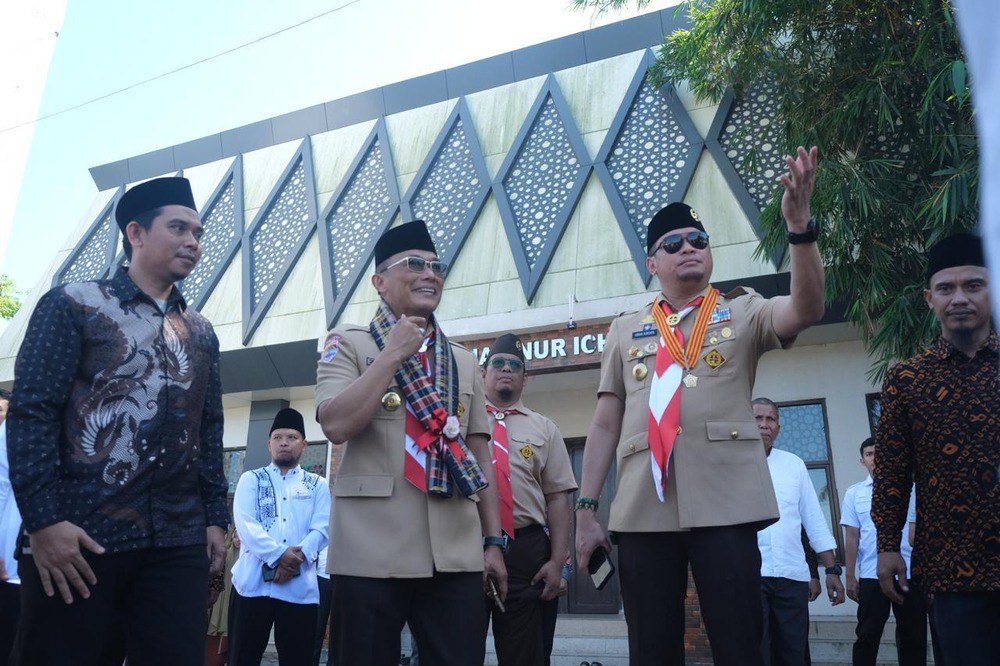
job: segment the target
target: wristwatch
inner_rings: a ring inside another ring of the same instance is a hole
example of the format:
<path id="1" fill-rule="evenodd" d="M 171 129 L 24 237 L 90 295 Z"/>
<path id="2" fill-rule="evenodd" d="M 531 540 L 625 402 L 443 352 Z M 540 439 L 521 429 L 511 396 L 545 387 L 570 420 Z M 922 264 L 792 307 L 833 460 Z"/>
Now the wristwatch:
<path id="1" fill-rule="evenodd" d="M 800 233 L 787 231 L 787 242 L 792 245 L 812 243 L 818 241 L 819 227 L 815 218 L 810 218 L 805 231 Z"/>
<path id="2" fill-rule="evenodd" d="M 826 575 L 835 575 L 839 577 L 843 573 L 843 569 L 839 564 L 835 564 L 835 565 L 825 568 Z"/>
<path id="3" fill-rule="evenodd" d="M 495 546 L 500 548 L 503 553 L 507 553 L 507 540 L 506 536 L 483 536 L 483 547 L 484 549 L 490 546 Z"/>

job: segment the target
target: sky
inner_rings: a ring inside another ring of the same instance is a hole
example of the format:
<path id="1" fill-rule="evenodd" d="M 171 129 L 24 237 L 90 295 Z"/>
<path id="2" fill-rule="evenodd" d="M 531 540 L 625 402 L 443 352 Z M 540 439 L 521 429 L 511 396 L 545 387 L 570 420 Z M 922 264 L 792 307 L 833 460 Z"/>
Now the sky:
<path id="1" fill-rule="evenodd" d="M 55 44 L 40 106 L 19 118 L 0 118 L 0 141 L 18 123 L 34 131 L 0 269 L 11 277 L 21 292 L 31 290 L 49 267 L 66 238 L 77 229 L 98 192 L 87 169 L 367 90 L 495 55 L 637 15 L 637 9 L 603 15 L 572 9 L 570 0 L 509 0 L 487 3 L 476 0 L 274 0 L 139 2 L 132 0 L 69 0 Z M 653 0 L 643 13 L 676 5 L 676 0 Z M 3 207 L 0 199 L 0 234 L 5 233 Z"/>

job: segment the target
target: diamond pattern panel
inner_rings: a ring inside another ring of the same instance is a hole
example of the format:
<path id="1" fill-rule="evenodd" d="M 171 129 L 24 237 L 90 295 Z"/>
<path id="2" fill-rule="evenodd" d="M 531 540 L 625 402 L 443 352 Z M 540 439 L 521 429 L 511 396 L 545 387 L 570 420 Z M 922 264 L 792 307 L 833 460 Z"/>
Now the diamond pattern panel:
<path id="1" fill-rule="evenodd" d="M 774 83 L 766 81 L 749 88 L 742 97 L 735 100 L 723 126 L 719 140 L 725 154 L 738 174 L 748 193 L 761 211 L 767 206 L 779 184 L 777 180 L 784 168 L 784 154 L 781 126 L 774 120 L 777 110 Z"/>
<path id="2" fill-rule="evenodd" d="M 686 134 L 664 96 L 644 79 L 634 99 L 609 155 L 605 161 L 616 190 L 624 205 L 632 227 L 644 248 L 646 243 L 648 222 L 667 202 L 682 199 L 687 177 L 701 147 L 700 140 L 697 146 Z"/>
<path id="3" fill-rule="evenodd" d="M 251 251 L 252 255 L 250 289 L 251 307 L 255 309 L 280 280 L 282 267 L 288 255 L 296 249 L 296 244 L 302 234 L 310 225 L 309 189 L 306 180 L 306 174 L 302 156 L 300 155 L 265 216 L 255 229 L 251 238 Z"/>
<path id="4" fill-rule="evenodd" d="M 349 276 L 369 260 L 369 249 L 378 230 L 377 221 L 382 219 L 394 202 L 389 184 L 386 179 L 382 159 L 380 142 L 377 138 L 370 145 L 342 196 L 324 221 L 331 241 L 330 258 L 334 280 L 334 298 L 338 298 L 345 287 L 349 285 Z"/>
<path id="5" fill-rule="evenodd" d="M 59 275 L 58 284 L 64 284 L 101 279 L 106 276 L 108 269 L 108 253 L 111 233 L 117 232 L 117 227 L 112 220 L 112 213 L 113 207 L 109 206 L 100 221 L 82 243 L 72 261 Z"/>
<path id="6" fill-rule="evenodd" d="M 412 201 L 413 219 L 422 219 L 426 221 L 439 255 L 447 256 L 464 222 L 476 205 L 485 186 L 484 181 L 477 169 L 473 156 L 473 149 L 463 120 L 460 115 L 453 125 Z"/>
<path id="7" fill-rule="evenodd" d="M 241 233 L 242 221 L 237 219 L 236 186 L 234 176 L 230 174 L 225 186 L 210 205 L 207 214 L 203 215 L 204 233 L 202 239 L 202 255 L 196 267 L 184 281 L 181 290 L 188 303 L 198 303 L 206 294 L 211 285 L 209 281 L 229 258 L 231 247 Z"/>
<path id="8" fill-rule="evenodd" d="M 580 161 L 552 96 L 548 95 L 541 107 L 511 168 L 502 182 L 509 200 L 520 242 L 526 257 L 529 269 L 533 269 L 570 198 L 581 172 L 587 168 Z"/>

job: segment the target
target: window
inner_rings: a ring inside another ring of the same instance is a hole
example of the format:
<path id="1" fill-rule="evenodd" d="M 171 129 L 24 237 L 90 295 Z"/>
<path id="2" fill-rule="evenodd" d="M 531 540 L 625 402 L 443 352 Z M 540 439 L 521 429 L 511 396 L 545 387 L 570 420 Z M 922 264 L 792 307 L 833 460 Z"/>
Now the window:
<path id="1" fill-rule="evenodd" d="M 834 480 L 825 404 L 823 400 L 779 404 L 780 432 L 774 446 L 795 454 L 804 460 L 829 526 L 837 542 L 837 560 L 842 561 L 843 546 L 841 530 L 839 524 L 839 499 Z"/>

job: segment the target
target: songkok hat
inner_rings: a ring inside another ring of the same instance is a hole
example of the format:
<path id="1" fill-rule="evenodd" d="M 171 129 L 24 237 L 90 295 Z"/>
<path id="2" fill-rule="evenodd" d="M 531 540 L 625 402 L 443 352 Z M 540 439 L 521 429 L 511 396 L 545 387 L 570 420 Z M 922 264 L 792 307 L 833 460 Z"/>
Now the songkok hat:
<path id="1" fill-rule="evenodd" d="M 523 351 L 523 346 L 521 341 L 516 335 L 510 334 L 504 334 L 496 339 L 492 345 L 486 359 L 487 363 L 494 354 L 510 354 L 519 358 L 522 362 L 526 360 Z"/>
<path id="2" fill-rule="evenodd" d="M 928 252 L 928 264 L 926 276 L 929 281 L 938 272 L 945 269 L 958 266 L 985 266 L 982 242 L 980 237 L 969 233 L 956 233 L 944 239 L 932 247 Z"/>
<path id="3" fill-rule="evenodd" d="M 379 239 L 375 246 L 375 264 L 379 265 L 387 259 L 398 253 L 414 250 L 425 250 L 436 254 L 436 249 L 424 221 L 416 220 L 387 230 Z"/>
<path id="4" fill-rule="evenodd" d="M 197 211 L 188 179 L 181 177 L 165 177 L 151 180 L 140 184 L 128 190 L 120 199 L 115 210 L 115 217 L 118 225 L 123 232 L 128 224 L 141 214 L 154 209 L 169 205 L 179 205 Z"/>
<path id="5" fill-rule="evenodd" d="M 301 413 L 294 409 L 288 408 L 283 408 L 277 413 L 272 424 L 269 434 L 279 429 L 290 429 L 298 431 L 305 437 L 304 419 Z"/>
<path id="6" fill-rule="evenodd" d="M 684 228 L 694 228 L 704 232 L 705 230 L 696 211 L 688 205 L 681 202 L 674 202 L 663 208 L 654 215 L 648 226 L 647 245 L 647 254 L 651 251 L 655 242 L 668 232 Z"/>

